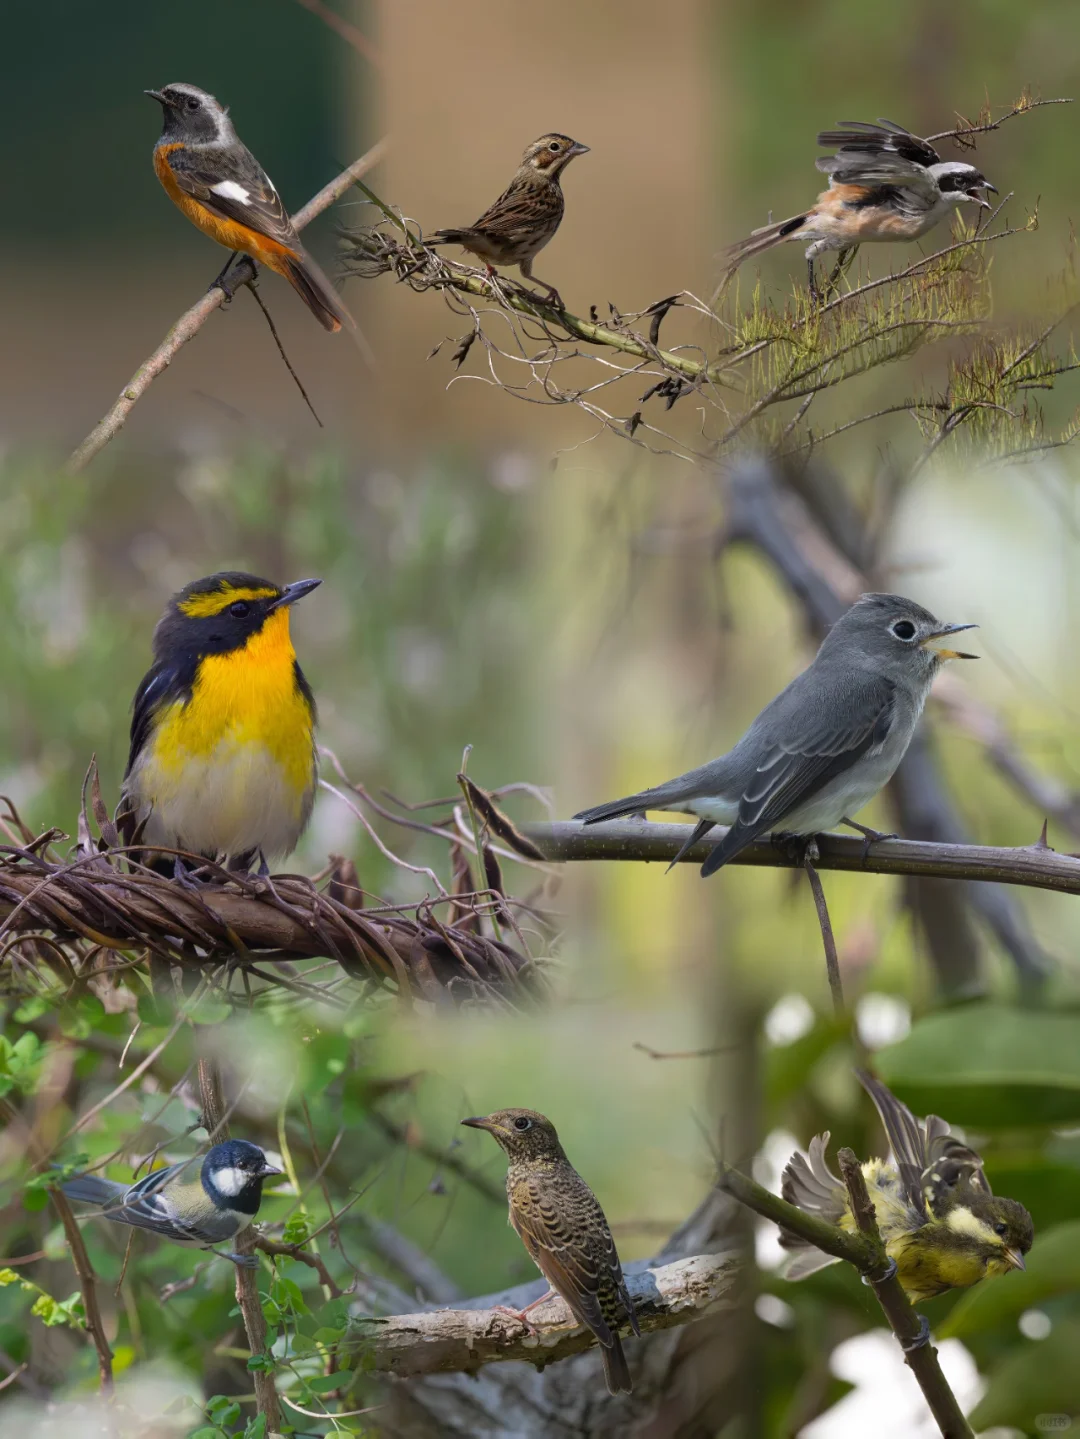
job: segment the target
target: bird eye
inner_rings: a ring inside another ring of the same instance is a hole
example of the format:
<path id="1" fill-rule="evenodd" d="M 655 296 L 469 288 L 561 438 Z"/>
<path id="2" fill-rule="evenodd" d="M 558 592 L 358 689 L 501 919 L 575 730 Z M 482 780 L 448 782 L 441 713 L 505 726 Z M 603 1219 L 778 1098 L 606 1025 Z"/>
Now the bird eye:
<path id="1" fill-rule="evenodd" d="M 1004 1222 L 1000 1222 L 994 1226 L 994 1232 L 999 1236 L 1004 1237 L 1007 1233 L 1007 1226 Z"/>
<path id="2" fill-rule="evenodd" d="M 916 632 L 914 624 L 907 620 L 898 620 L 891 627 L 891 633 L 897 638 L 903 641 L 909 641 L 914 637 Z"/>
<path id="3" fill-rule="evenodd" d="M 186 109 L 190 112 L 196 111 L 199 107 L 199 103 L 197 97 L 191 96 L 186 99 Z"/>
<path id="4" fill-rule="evenodd" d="M 559 141 L 552 141 L 549 145 L 549 150 L 554 153 L 558 153 L 562 147 Z"/>
<path id="5" fill-rule="evenodd" d="M 514 1127 L 519 1131 L 525 1131 L 531 1128 L 532 1122 L 530 1119 L 524 1116 L 519 1116 L 514 1121 Z"/>
<path id="6" fill-rule="evenodd" d="M 238 619 L 246 618 L 250 614 L 251 607 L 250 603 L 246 601 L 238 601 L 229 606 L 230 615 Z"/>

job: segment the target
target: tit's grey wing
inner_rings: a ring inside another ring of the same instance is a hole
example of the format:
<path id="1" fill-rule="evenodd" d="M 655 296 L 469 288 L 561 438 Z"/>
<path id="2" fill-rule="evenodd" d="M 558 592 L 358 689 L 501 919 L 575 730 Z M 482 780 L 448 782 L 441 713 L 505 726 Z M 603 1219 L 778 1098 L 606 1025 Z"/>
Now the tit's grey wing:
<path id="1" fill-rule="evenodd" d="M 182 1163 L 152 1171 L 133 1185 L 128 1186 L 93 1175 L 76 1176 L 60 1187 L 68 1198 L 101 1206 L 103 1216 L 115 1222 L 152 1230 L 166 1238 L 190 1243 L 199 1238 L 197 1234 L 177 1220 L 173 1206 L 160 1192 L 162 1187 L 189 1166 Z"/>
<path id="2" fill-rule="evenodd" d="M 782 827 L 782 820 L 863 758 L 883 748 L 896 717 L 896 686 L 886 677 L 868 672 L 855 675 L 848 683 L 824 694 L 820 678 L 810 669 L 796 679 L 764 711 L 730 757 L 754 766 L 744 779 L 736 820 L 702 866 L 701 875 L 707 878 L 760 835 Z"/>
<path id="3" fill-rule="evenodd" d="M 856 1075 L 874 1103 L 886 1132 L 892 1154 L 907 1198 L 915 1211 L 929 1221 L 925 1180 L 929 1165 L 927 1142 L 927 1132 L 908 1108 L 881 1082 L 865 1071 L 857 1070 Z M 944 1124 L 935 1118 L 935 1126 Z"/>

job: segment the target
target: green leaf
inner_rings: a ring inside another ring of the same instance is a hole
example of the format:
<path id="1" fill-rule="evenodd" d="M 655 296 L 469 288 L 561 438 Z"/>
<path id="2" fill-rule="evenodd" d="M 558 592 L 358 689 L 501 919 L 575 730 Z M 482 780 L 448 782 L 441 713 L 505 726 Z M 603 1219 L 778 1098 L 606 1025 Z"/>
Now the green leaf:
<path id="1" fill-rule="evenodd" d="M 1026 1271 L 982 1282 L 963 1295 L 938 1330 L 941 1337 L 961 1337 L 994 1328 L 1006 1323 L 1012 1324 L 1020 1314 L 1048 1299 L 1080 1288 L 1080 1219 L 1059 1225 L 1037 1238 L 1026 1260 Z"/>
<path id="2" fill-rule="evenodd" d="M 304 1379 L 306 1386 L 313 1394 L 322 1395 L 344 1387 L 352 1377 L 347 1373 L 338 1372 L 333 1374 L 316 1376 Z"/>
<path id="3" fill-rule="evenodd" d="M 241 1406 L 236 1400 L 229 1396 L 221 1395 L 215 1395 L 208 1400 L 205 1406 L 207 1412 L 217 1425 L 223 1426 L 235 1423 L 241 1416 Z"/>
<path id="4" fill-rule="evenodd" d="M 1029 1341 L 1014 1348 L 991 1376 L 988 1391 L 969 1417 L 976 1431 L 1002 1426 L 1013 1426 L 1029 1433 L 1035 1431 L 1035 1420 L 1076 1415 L 1080 1410 L 1080 1367 L 1075 1360 L 1080 1350 L 1080 1321 L 1072 1319 L 1056 1325 L 1045 1340 Z M 1052 1432 L 1044 1422 L 1039 1431 Z"/>
<path id="5" fill-rule="evenodd" d="M 918 1114 L 937 1113 L 958 1124 L 986 1128 L 1060 1124 L 1080 1120 L 1080 1045 L 1076 1043 L 1077 1019 L 1073 1014 L 1017 1009 L 1002 1005 L 977 1003 L 921 1018 L 904 1040 L 877 1053 L 875 1064 L 883 1080 Z"/>
<path id="6" fill-rule="evenodd" d="M 244 1432 L 244 1439 L 265 1439 L 266 1433 L 266 1415 L 259 1415 L 249 1423 Z"/>

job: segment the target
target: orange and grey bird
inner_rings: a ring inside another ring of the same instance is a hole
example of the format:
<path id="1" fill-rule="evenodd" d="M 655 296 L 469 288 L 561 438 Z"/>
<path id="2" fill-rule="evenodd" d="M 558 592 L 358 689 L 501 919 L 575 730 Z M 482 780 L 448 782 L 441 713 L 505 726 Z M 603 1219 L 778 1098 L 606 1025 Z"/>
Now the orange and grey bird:
<path id="1" fill-rule="evenodd" d="M 589 147 L 555 131 L 541 136 L 525 150 L 520 165 L 505 192 L 469 227 L 439 230 L 428 239 L 428 245 L 458 244 L 482 260 L 491 274 L 496 266 L 517 265 L 523 277 L 546 288 L 555 307 L 564 308 L 557 289 L 532 274 L 532 261 L 555 235 L 564 214 L 564 197 L 560 181 L 563 170 L 577 156 L 588 152 Z"/>
<path id="2" fill-rule="evenodd" d="M 158 179 L 173 202 L 204 233 L 233 253 L 213 285 L 232 295 L 225 278 L 236 253 L 241 252 L 285 277 L 328 332 L 355 325 L 326 276 L 305 250 L 277 191 L 257 160 L 238 137 L 227 109 L 208 93 L 187 83 L 175 83 L 145 92 L 163 107 L 163 129 L 154 151 L 154 166 Z"/>
<path id="3" fill-rule="evenodd" d="M 461 1121 L 464 1125 L 489 1131 L 510 1160 L 506 1180 L 510 1222 L 550 1286 L 549 1292 L 520 1311 L 505 1311 L 526 1324 L 528 1313 L 557 1294 L 563 1299 L 579 1324 L 591 1330 L 600 1346 L 608 1389 L 611 1394 L 629 1393 L 633 1386 L 618 1331 L 627 1322 L 637 1335 L 641 1332 L 607 1220 L 593 1192 L 569 1162 L 552 1122 L 539 1112 L 513 1107 Z"/>
<path id="4" fill-rule="evenodd" d="M 787 241 L 805 243 L 811 293 L 818 294 L 813 261 L 827 251 L 839 251 L 835 276 L 861 243 L 918 240 L 960 205 L 970 202 L 989 209 L 984 191 L 998 192 L 976 167 L 963 161 L 944 161 L 933 145 L 889 120 L 873 123 L 845 121 L 838 130 L 819 133 L 817 144 L 838 149 L 836 154 L 819 157 L 815 167 L 829 175 L 829 186 L 807 211 L 758 229 L 724 252 L 730 271 L 749 258 Z"/>

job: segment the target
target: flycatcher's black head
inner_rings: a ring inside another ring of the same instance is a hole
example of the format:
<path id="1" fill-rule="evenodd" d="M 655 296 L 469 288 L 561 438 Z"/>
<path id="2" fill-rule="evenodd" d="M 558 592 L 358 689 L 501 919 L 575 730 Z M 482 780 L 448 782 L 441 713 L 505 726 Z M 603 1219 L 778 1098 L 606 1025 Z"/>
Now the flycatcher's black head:
<path id="1" fill-rule="evenodd" d="M 463 1119 L 462 1124 L 487 1131 L 494 1137 L 513 1162 L 567 1160 L 552 1122 L 542 1114 L 528 1109 L 512 1108 L 494 1112 L 486 1116 Z"/>
<path id="2" fill-rule="evenodd" d="M 242 1140 L 229 1140 L 212 1147 L 205 1156 L 201 1170 L 201 1180 L 204 1191 L 217 1207 L 232 1209 L 244 1214 L 255 1215 L 261 1203 L 263 1179 L 284 1172 L 269 1164 L 263 1151 L 258 1146 Z"/>
<path id="3" fill-rule="evenodd" d="M 226 108 L 219 103 L 215 97 L 191 84 L 179 82 L 167 85 L 160 90 L 145 90 L 146 94 L 161 103 L 163 111 L 163 127 L 161 142 L 180 143 L 192 146 L 209 145 L 217 143 L 228 144 L 237 139 Z"/>
<path id="4" fill-rule="evenodd" d="M 300 580 L 283 588 L 265 579 L 243 572 L 222 572 L 193 582 L 172 598 L 154 632 L 153 645 L 155 659 L 160 662 L 225 653 L 242 648 L 271 622 L 284 626 L 283 639 L 288 634 L 288 607 L 322 583 L 317 579 Z"/>
<path id="5" fill-rule="evenodd" d="M 577 156 L 588 152 L 590 148 L 558 132 L 550 132 L 540 137 L 525 149 L 521 164 L 523 169 L 529 168 L 547 180 L 556 180 L 569 162 Z"/>

